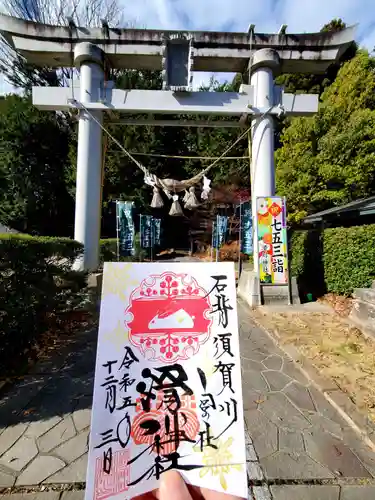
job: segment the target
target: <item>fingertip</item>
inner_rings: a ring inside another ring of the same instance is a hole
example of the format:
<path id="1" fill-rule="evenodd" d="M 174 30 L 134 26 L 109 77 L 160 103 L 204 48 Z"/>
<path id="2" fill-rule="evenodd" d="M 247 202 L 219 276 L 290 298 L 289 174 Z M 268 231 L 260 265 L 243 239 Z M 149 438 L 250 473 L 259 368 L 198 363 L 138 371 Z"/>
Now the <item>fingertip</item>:
<path id="1" fill-rule="evenodd" d="M 184 480 L 177 470 L 171 470 L 166 472 L 161 475 L 159 488 L 158 495 L 159 500 L 191 500 L 191 497 L 189 493 L 188 489 Z"/>

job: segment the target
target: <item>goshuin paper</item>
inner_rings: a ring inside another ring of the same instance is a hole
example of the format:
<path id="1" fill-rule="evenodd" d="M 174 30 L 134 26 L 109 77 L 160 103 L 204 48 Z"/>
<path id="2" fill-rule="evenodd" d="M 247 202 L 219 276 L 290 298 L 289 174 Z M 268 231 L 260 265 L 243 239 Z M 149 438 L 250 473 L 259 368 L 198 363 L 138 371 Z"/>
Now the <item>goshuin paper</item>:
<path id="1" fill-rule="evenodd" d="M 128 499 L 157 488 L 159 477 L 169 469 L 177 469 L 188 483 L 247 498 L 246 463 L 235 283 L 234 263 L 105 263 L 104 272 L 96 366 L 87 481 L 86 486 L 86 500 L 100 500 L 111 498 Z"/>

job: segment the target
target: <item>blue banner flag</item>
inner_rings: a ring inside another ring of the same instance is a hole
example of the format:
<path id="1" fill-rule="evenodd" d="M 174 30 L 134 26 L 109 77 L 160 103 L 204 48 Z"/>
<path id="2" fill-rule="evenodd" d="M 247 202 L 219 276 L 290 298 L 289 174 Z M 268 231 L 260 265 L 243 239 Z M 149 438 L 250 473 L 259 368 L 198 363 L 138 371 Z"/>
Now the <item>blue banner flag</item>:
<path id="1" fill-rule="evenodd" d="M 153 229 L 152 216 L 148 215 L 141 215 L 140 218 L 140 238 L 141 248 L 152 248 L 153 246 L 153 237 L 152 233 Z"/>
<path id="2" fill-rule="evenodd" d="M 216 223 L 214 220 L 212 223 L 212 233 L 211 244 L 212 248 L 217 248 L 217 238 Z"/>
<path id="3" fill-rule="evenodd" d="M 116 210 L 117 224 L 119 244 L 119 256 L 129 256 L 134 255 L 134 239 L 135 233 L 133 217 L 133 212 L 134 202 L 128 201 L 116 201 Z"/>
<path id="4" fill-rule="evenodd" d="M 218 214 L 216 224 L 216 231 L 217 235 L 216 242 L 216 248 L 220 248 L 226 240 L 226 236 L 228 224 L 228 217 L 226 216 L 219 216 Z"/>
<path id="5" fill-rule="evenodd" d="M 161 219 L 153 218 L 152 218 L 153 238 L 153 246 L 160 246 L 161 244 Z"/>
<path id="6" fill-rule="evenodd" d="M 251 206 L 250 202 L 245 202 L 240 205 L 241 217 L 241 252 L 248 255 L 253 255 L 253 230 L 252 213 Z"/>

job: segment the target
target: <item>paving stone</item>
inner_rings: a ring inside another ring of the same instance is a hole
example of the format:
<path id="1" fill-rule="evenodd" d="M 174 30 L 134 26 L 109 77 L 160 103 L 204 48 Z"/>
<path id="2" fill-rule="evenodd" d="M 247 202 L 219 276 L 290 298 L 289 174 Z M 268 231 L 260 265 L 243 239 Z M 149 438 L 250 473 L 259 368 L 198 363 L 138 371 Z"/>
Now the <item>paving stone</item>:
<path id="1" fill-rule="evenodd" d="M 254 480 L 259 481 L 265 478 L 262 470 L 258 462 L 247 462 L 247 472 L 249 481 Z"/>
<path id="2" fill-rule="evenodd" d="M 286 397 L 283 393 L 272 393 L 267 396 L 267 400 L 261 405 L 260 410 L 273 422 L 280 427 L 284 427 L 298 430 L 302 430 L 310 426 L 310 424 L 300 411 L 298 411 Z"/>
<path id="3" fill-rule="evenodd" d="M 274 500 L 339 500 L 340 491 L 340 487 L 335 485 L 283 485 L 279 486 L 271 486 L 271 490 Z M 341 500 L 343 500 L 341 496 Z"/>
<path id="4" fill-rule="evenodd" d="M 320 463 L 325 465 L 338 476 L 351 477 L 372 477 L 356 456 L 342 441 L 327 433 L 316 431 L 304 433 L 306 452 L 315 460 Z"/>
<path id="5" fill-rule="evenodd" d="M 83 397 L 87 392 L 92 392 L 93 380 L 93 373 L 88 374 L 79 378 L 72 378 L 67 373 L 56 375 L 50 382 L 38 395 L 38 396 L 33 403 L 45 414 L 65 416 L 64 415 L 72 413 L 77 405 L 77 398 Z"/>
<path id="6" fill-rule="evenodd" d="M 273 424 L 269 420 L 269 419 L 262 414 L 260 410 L 251 410 L 249 411 L 245 411 L 244 414 L 245 421 L 248 432 L 252 440 L 254 440 L 254 436 L 259 436 L 267 432 Z"/>
<path id="7" fill-rule="evenodd" d="M 257 455 L 255 451 L 255 448 L 253 444 L 247 444 L 246 447 L 246 461 L 258 461 L 258 459 Z"/>
<path id="8" fill-rule="evenodd" d="M 266 397 L 266 393 L 269 391 L 256 391 L 251 388 L 248 384 L 244 384 L 242 390 L 244 410 L 248 410 L 257 409 L 260 404 L 265 401 Z"/>
<path id="9" fill-rule="evenodd" d="M 88 451 L 88 443 L 89 429 L 82 432 L 71 439 L 67 441 L 53 450 L 53 454 L 60 457 L 68 463 L 72 462 L 81 456 Z"/>
<path id="10" fill-rule="evenodd" d="M 271 355 L 278 355 L 283 356 L 282 352 L 276 345 L 268 336 L 265 332 L 259 334 L 252 332 L 251 336 L 249 340 L 252 344 L 254 349 L 264 353 L 264 359 Z"/>
<path id="11" fill-rule="evenodd" d="M 256 454 L 260 457 L 266 457 L 277 451 L 278 444 L 277 433 L 277 429 L 276 425 L 269 421 L 268 418 L 262 415 L 260 411 L 256 410 L 255 411 L 245 412 L 245 421 L 254 445 Z"/>
<path id="12" fill-rule="evenodd" d="M 40 451 L 44 452 L 48 452 L 74 436 L 76 433 L 71 417 L 67 416 L 59 423 L 49 431 L 37 440 Z"/>
<path id="13" fill-rule="evenodd" d="M 341 486 L 341 495 L 340 500 L 375 500 L 375 485 L 350 485 L 346 486 Z"/>
<path id="14" fill-rule="evenodd" d="M 241 358 L 241 367 L 242 371 L 246 373 L 248 370 L 252 370 L 256 371 L 261 372 L 265 369 L 264 368 L 261 362 L 252 360 L 253 359 L 245 358 Z"/>
<path id="15" fill-rule="evenodd" d="M 46 384 L 50 377 L 48 376 L 27 375 L 24 379 L 14 386 L 14 388 L 2 397 L 0 401 L 0 426 L 5 426 L 19 422 L 19 415 L 21 411 L 27 407 L 27 406 L 42 389 Z"/>
<path id="16" fill-rule="evenodd" d="M 268 357 L 263 361 L 263 364 L 267 369 L 280 371 L 282 369 L 283 363 L 283 359 L 281 356 L 277 355 L 272 355 Z"/>
<path id="17" fill-rule="evenodd" d="M 28 425 L 27 423 L 20 423 L 18 424 L 9 426 L 4 430 L 0 436 L 0 453 L 5 453 L 9 448 L 15 444 L 18 439 L 22 436 L 26 429 Z"/>
<path id="18" fill-rule="evenodd" d="M 71 413 L 74 409 L 76 402 L 73 395 L 69 395 L 69 391 L 63 392 L 60 391 L 60 384 L 53 386 L 49 386 L 41 391 L 33 402 L 33 406 L 35 405 L 39 410 L 39 415 L 51 415 L 63 417 L 63 416 Z"/>
<path id="19" fill-rule="evenodd" d="M 79 490 L 77 491 L 66 491 L 62 493 L 62 496 L 60 500 L 84 500 L 85 490 Z"/>
<path id="20" fill-rule="evenodd" d="M 240 317 L 239 319 L 239 337 L 240 345 L 241 345 L 247 341 L 249 337 L 250 333 L 250 332 L 247 326 L 246 322 L 242 321 Z"/>
<path id="21" fill-rule="evenodd" d="M 348 395 L 341 391 L 334 391 L 326 392 L 338 406 L 343 409 L 358 426 L 363 429 L 368 430 L 368 419 L 366 415 L 359 412 L 357 408 Z"/>
<path id="22" fill-rule="evenodd" d="M 257 351 L 249 347 L 248 349 L 244 350 L 240 349 L 241 360 L 243 359 L 247 359 L 260 363 L 268 356 L 262 352 Z"/>
<path id="23" fill-rule="evenodd" d="M 360 448 L 357 441 L 357 445 L 353 450 L 367 470 L 369 471 L 373 478 L 375 478 L 375 453 L 367 449 Z"/>
<path id="24" fill-rule="evenodd" d="M 312 425 L 311 431 L 324 431 L 329 433 L 340 439 L 344 438 L 343 437 L 343 431 L 341 426 L 337 423 L 316 413 L 312 415 L 311 412 L 308 417 Z"/>
<path id="25" fill-rule="evenodd" d="M 291 381 L 290 377 L 279 371 L 271 370 L 267 370 L 269 371 L 263 371 L 262 374 L 268 383 L 272 391 L 279 391 L 283 390 L 285 386 L 291 382 Z"/>
<path id="26" fill-rule="evenodd" d="M 247 429 L 245 429 L 245 446 L 250 445 L 248 444 L 253 444 L 252 438 L 251 437 Z"/>
<path id="27" fill-rule="evenodd" d="M 301 433 L 291 430 L 280 428 L 278 432 L 279 432 L 279 451 L 290 451 L 300 453 L 304 452 L 305 450 L 303 438 Z"/>
<path id="28" fill-rule="evenodd" d="M 39 484 L 51 475 L 55 473 L 65 465 L 63 461 L 55 457 L 49 456 L 38 456 L 21 474 L 17 479 L 16 484 L 17 486 L 34 485 Z"/>
<path id="29" fill-rule="evenodd" d="M 61 493 L 53 491 L 49 491 L 47 492 L 43 492 L 21 493 L 15 493 L 4 495 L 1 500 L 59 500 L 60 494 Z"/>
<path id="30" fill-rule="evenodd" d="M 284 364 L 282 370 L 283 372 L 291 378 L 295 380 L 303 385 L 308 385 L 309 381 L 298 366 L 291 360 L 284 360 Z"/>
<path id="31" fill-rule="evenodd" d="M 240 346 L 241 346 L 247 342 L 250 334 L 250 332 L 245 323 L 239 318 L 239 336 Z"/>
<path id="32" fill-rule="evenodd" d="M 71 377 L 81 377 L 92 371 L 95 364 L 95 360 L 96 350 L 95 346 L 91 343 L 87 343 L 82 345 L 80 349 L 72 352 L 67 357 L 62 368 L 63 371 L 67 371 Z"/>
<path id="33" fill-rule="evenodd" d="M 335 422 L 341 426 L 347 425 L 345 421 L 342 418 L 337 411 L 325 397 L 323 394 L 314 387 L 310 386 L 309 389 L 311 396 L 318 411 L 322 415 L 330 420 Z"/>
<path id="34" fill-rule="evenodd" d="M 85 482 L 86 476 L 87 464 L 88 454 L 85 454 L 69 465 L 65 467 L 59 471 L 55 474 L 54 474 L 44 481 L 46 483 L 64 483 Z"/>
<path id="35" fill-rule="evenodd" d="M 314 381 L 314 383 L 318 385 L 322 391 L 326 392 L 327 391 L 334 391 L 338 389 L 338 387 L 334 380 L 322 375 L 320 371 L 308 360 L 304 360 L 300 363 L 309 380 Z"/>
<path id="36" fill-rule="evenodd" d="M 33 438 L 23 436 L 0 458 L 0 463 L 16 471 L 21 471 L 38 453 L 38 449 Z"/>
<path id="37" fill-rule="evenodd" d="M 91 418 L 92 396 L 84 396 L 86 397 L 79 398 L 79 400 L 72 415 L 75 427 L 78 432 L 90 426 Z"/>
<path id="38" fill-rule="evenodd" d="M 54 417 L 39 421 L 31 422 L 25 433 L 25 436 L 30 437 L 37 438 L 41 436 L 50 430 L 62 420 L 62 417 L 54 416 Z"/>
<path id="39" fill-rule="evenodd" d="M 296 453 L 278 452 L 275 454 L 259 461 L 268 479 L 328 479 L 334 477 L 332 473 L 325 467 L 316 462 L 304 453 Z"/>
<path id="40" fill-rule="evenodd" d="M 14 485 L 16 478 L 13 471 L 10 470 L 5 467 L 0 466 L 0 488 L 11 487 Z"/>
<path id="41" fill-rule="evenodd" d="M 248 387 L 250 390 L 265 391 L 269 391 L 269 387 L 267 383 L 260 372 L 253 370 L 247 370 L 245 375 L 242 377 L 246 378 L 246 382 L 243 388 L 245 391 Z"/>
<path id="42" fill-rule="evenodd" d="M 357 435 L 353 430 L 349 428 L 344 430 L 344 437 L 343 442 L 353 450 L 358 457 L 362 463 L 375 479 L 375 454 L 364 442 L 359 439 Z"/>
<path id="43" fill-rule="evenodd" d="M 268 456 L 272 454 L 277 451 L 278 447 L 278 431 L 277 427 L 266 418 L 263 417 L 261 421 L 263 423 L 258 426 L 253 430 L 252 435 L 254 446 L 257 454 L 259 458 L 263 458 Z"/>
<path id="44" fill-rule="evenodd" d="M 310 411 L 315 411 L 315 407 L 312 399 L 308 389 L 297 382 L 293 382 L 293 383 L 287 386 L 283 391 L 288 397 L 298 408 Z"/>
<path id="45" fill-rule="evenodd" d="M 258 458 L 254 448 L 253 441 L 249 434 L 247 430 L 245 430 L 245 440 L 246 456 L 246 460 L 249 461 L 258 461 Z"/>
<path id="46" fill-rule="evenodd" d="M 253 495 L 255 500 L 272 500 L 271 497 L 270 491 L 268 486 L 254 486 L 252 487 L 253 491 Z"/>

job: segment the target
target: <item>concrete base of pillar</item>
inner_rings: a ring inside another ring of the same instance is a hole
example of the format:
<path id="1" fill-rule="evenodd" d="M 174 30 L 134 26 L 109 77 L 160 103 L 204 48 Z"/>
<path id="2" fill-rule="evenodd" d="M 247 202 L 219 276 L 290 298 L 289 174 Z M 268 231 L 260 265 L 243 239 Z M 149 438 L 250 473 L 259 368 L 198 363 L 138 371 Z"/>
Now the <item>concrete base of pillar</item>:
<path id="1" fill-rule="evenodd" d="M 259 280 L 257 274 L 254 270 L 244 269 L 241 274 L 238 285 L 237 292 L 238 296 L 247 302 L 250 307 L 254 307 L 262 305 L 277 305 L 288 304 L 288 288 L 285 286 L 276 286 L 269 285 L 262 287 L 262 293 L 263 297 L 260 296 Z M 292 277 L 292 294 L 293 304 L 300 304 L 298 289 L 296 278 Z"/>
<path id="2" fill-rule="evenodd" d="M 87 288 L 89 293 L 91 305 L 99 312 L 100 308 L 101 292 L 102 288 L 103 274 L 101 273 L 93 273 L 88 276 L 87 284 Z"/>

